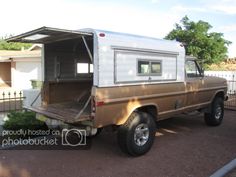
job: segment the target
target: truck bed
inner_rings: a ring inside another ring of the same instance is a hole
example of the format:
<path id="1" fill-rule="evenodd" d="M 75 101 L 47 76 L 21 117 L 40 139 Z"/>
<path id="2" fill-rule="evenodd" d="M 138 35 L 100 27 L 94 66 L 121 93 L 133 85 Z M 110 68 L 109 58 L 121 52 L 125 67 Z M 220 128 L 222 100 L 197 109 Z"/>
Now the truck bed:
<path id="1" fill-rule="evenodd" d="M 90 103 L 84 110 L 81 115 L 77 119 L 76 117 L 84 107 L 84 103 L 79 103 L 74 101 L 72 102 L 67 102 L 54 104 L 50 104 L 45 107 L 36 107 L 26 108 L 28 109 L 35 112 L 43 115 L 50 118 L 60 120 L 66 123 L 76 124 L 76 123 L 87 120 L 90 120 L 91 107 Z"/>

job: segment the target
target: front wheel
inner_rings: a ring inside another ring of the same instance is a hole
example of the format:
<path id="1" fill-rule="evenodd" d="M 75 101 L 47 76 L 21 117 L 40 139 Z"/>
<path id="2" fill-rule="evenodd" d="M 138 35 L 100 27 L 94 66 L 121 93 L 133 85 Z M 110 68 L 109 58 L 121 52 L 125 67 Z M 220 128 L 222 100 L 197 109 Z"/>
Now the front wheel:
<path id="1" fill-rule="evenodd" d="M 144 154 L 149 151 L 154 141 L 156 129 L 155 121 L 153 120 L 152 116 L 146 113 L 142 112 L 133 112 L 125 124 L 120 126 L 118 130 L 118 134 L 117 136 L 119 145 L 122 151 L 129 154 L 133 156 L 138 156 Z"/>
<path id="2" fill-rule="evenodd" d="M 217 126 L 221 124 L 224 116 L 224 102 L 222 98 L 218 97 L 216 97 L 213 102 L 211 106 L 211 110 L 210 113 L 205 113 L 205 118 L 204 116 L 205 122 L 206 124 L 210 126 Z"/>

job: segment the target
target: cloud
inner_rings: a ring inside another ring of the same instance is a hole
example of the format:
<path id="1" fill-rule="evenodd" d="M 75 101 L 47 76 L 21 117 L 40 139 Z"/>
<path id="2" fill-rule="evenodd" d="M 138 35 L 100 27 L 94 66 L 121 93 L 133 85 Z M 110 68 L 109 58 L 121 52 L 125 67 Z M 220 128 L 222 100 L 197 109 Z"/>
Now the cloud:
<path id="1" fill-rule="evenodd" d="M 217 6 L 212 6 L 211 9 L 224 13 L 230 15 L 235 15 L 236 13 L 236 4 L 235 6 L 233 5 L 215 5 Z"/>
<path id="2" fill-rule="evenodd" d="M 209 12 L 217 13 L 222 12 L 212 8 L 217 6 L 221 6 L 222 2 L 225 6 L 232 4 L 232 7 L 236 7 L 231 0 L 218 0 L 216 3 L 215 0 L 208 0 L 208 4 L 199 3 L 198 6 L 177 5 L 164 11 L 160 5 L 154 11 L 144 7 L 139 7 L 134 4 L 130 5 L 125 5 L 120 2 L 115 2 L 107 3 L 107 1 L 72 0 L 41 0 L 40 3 L 34 3 L 30 0 L 8 0 L 6 1 L 1 1 L 1 7 L 0 11 L 1 21 L 0 36 L 4 36 L 7 34 L 17 34 L 31 30 L 43 26 L 47 26 L 68 29 L 94 28 L 142 35 L 160 38 L 163 38 L 170 31 L 174 28 L 174 24 L 180 20 L 186 13 L 190 14 L 195 11 L 199 18 L 203 17 L 201 15 Z M 225 32 L 229 32 L 234 30 L 236 26 L 232 25 L 224 28 Z M 147 0 L 147 4 L 151 5 L 152 2 L 154 4 L 162 2 L 159 0 Z M 233 42 L 236 42 L 235 38 L 236 34 L 226 36 Z M 235 50 L 235 43 L 229 48 L 232 54 Z"/>
<path id="3" fill-rule="evenodd" d="M 223 32 L 224 34 L 224 38 L 232 42 L 233 43 L 229 45 L 228 48 L 228 53 L 229 57 L 234 58 L 232 57 L 236 57 L 236 49 L 235 51 L 236 47 L 236 24 L 229 24 L 231 25 L 227 25 L 220 27 L 219 26 L 219 31 Z"/>
<path id="4" fill-rule="evenodd" d="M 235 32 L 236 34 L 236 24 L 229 24 L 231 25 L 227 25 L 220 27 L 219 26 L 219 31 L 221 31 L 225 33 L 230 33 Z"/>
<path id="5" fill-rule="evenodd" d="M 220 13 L 228 15 L 235 15 L 236 13 L 236 0 L 216 0 L 218 1 L 212 0 L 207 0 L 209 1 L 205 1 L 203 5 L 209 9 L 209 11 L 217 13 Z"/>
<path id="6" fill-rule="evenodd" d="M 160 2 L 160 0 L 151 0 L 152 5 L 153 4 L 156 4 Z"/>
<path id="7" fill-rule="evenodd" d="M 196 12 L 207 12 L 207 9 L 202 7 L 201 8 L 199 7 L 191 7 L 180 5 L 175 5 L 177 6 L 173 6 L 171 9 L 171 10 L 176 12 L 179 13 Z"/>
<path id="8" fill-rule="evenodd" d="M 200 3 L 200 1 L 198 6 L 186 6 L 181 4 L 173 6 L 171 9 L 173 11 L 180 13 L 202 12 L 213 13 L 221 13 L 229 15 L 235 15 L 236 13 L 236 0 L 217 0 L 219 1 L 211 0 L 207 0 L 209 1 L 205 1 L 202 3 Z"/>
<path id="9" fill-rule="evenodd" d="M 1 3 L 2 8 L 0 12 L 0 15 L 6 17 L 1 19 L 0 35 L 11 34 L 17 34 L 43 26 L 56 27 L 66 29 L 75 29 L 88 28 L 104 29 L 114 31 L 130 33 L 162 38 L 173 28 L 173 24 L 181 18 L 178 16 L 164 12 L 156 11 L 149 11 L 146 9 L 141 9 L 134 6 L 125 6 L 121 4 L 107 3 L 97 2 L 91 3 L 91 1 L 77 1 L 55 0 L 41 0 L 40 3 L 36 4 L 29 0 L 20 1 L 14 0 L 8 0 Z M 11 12 L 9 12 L 9 7 L 11 7 Z M 166 21 L 168 18 L 168 24 Z M 156 0 L 152 2 L 157 2 Z"/>

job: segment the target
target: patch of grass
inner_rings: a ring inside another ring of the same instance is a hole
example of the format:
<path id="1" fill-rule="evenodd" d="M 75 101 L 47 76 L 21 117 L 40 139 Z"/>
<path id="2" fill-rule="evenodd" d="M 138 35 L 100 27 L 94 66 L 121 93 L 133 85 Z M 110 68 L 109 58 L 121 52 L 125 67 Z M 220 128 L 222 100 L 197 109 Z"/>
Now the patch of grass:
<path id="1" fill-rule="evenodd" d="M 6 130 L 21 130 L 19 129 L 26 130 L 44 130 L 48 129 L 45 123 L 36 119 L 36 115 L 34 112 L 30 112 L 27 111 L 23 112 L 12 112 L 8 114 L 8 118 L 10 118 L 4 122 L 3 127 Z"/>

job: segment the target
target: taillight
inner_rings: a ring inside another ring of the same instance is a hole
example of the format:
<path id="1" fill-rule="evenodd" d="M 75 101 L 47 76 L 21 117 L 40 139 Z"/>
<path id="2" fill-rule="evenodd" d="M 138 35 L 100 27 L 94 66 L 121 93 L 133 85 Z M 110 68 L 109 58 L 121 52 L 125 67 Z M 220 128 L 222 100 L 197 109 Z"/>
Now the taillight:
<path id="1" fill-rule="evenodd" d="M 96 102 L 95 97 L 92 97 L 91 104 L 91 110 L 92 116 L 95 115 L 96 110 L 96 106 L 97 107 L 104 105 L 104 101 L 100 101 Z"/>
<path id="2" fill-rule="evenodd" d="M 96 102 L 96 106 L 100 106 L 104 105 L 104 101 L 98 101 L 100 102 Z"/>

